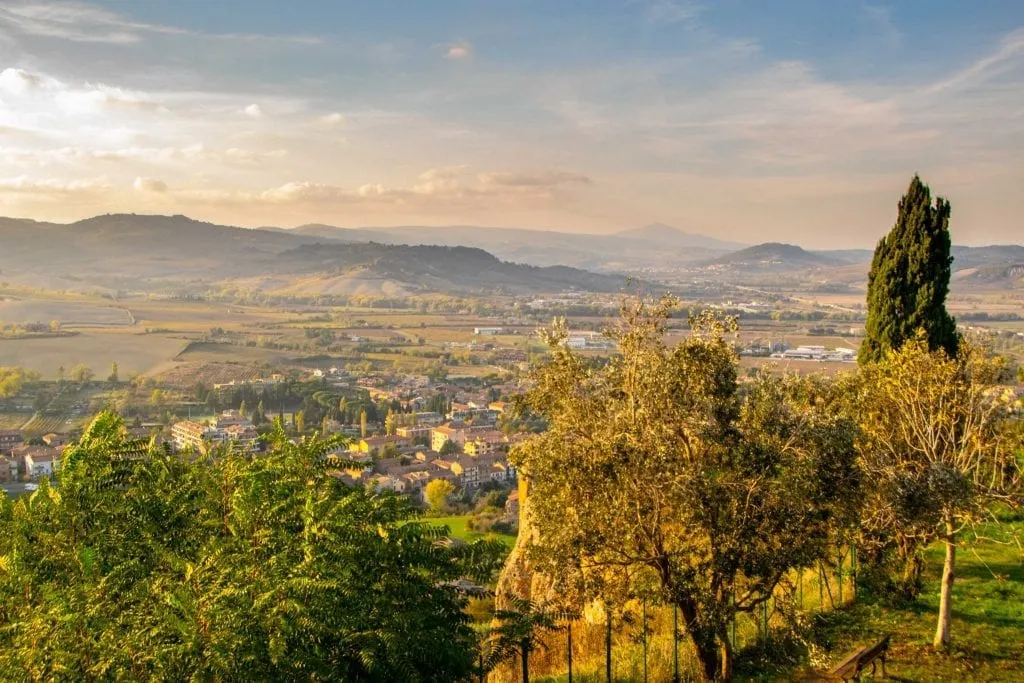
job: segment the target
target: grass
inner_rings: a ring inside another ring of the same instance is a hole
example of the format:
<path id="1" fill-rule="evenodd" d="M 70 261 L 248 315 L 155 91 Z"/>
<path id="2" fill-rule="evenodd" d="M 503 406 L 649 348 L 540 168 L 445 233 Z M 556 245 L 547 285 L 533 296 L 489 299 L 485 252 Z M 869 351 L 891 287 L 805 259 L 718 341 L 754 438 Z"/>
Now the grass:
<path id="1" fill-rule="evenodd" d="M 444 525 L 448 526 L 450 530 L 452 538 L 470 542 L 484 538 L 494 539 L 500 541 L 509 548 L 515 545 L 516 536 L 504 534 L 490 533 L 485 534 L 467 529 L 467 523 L 471 515 L 463 515 L 461 516 L 431 517 L 422 520 L 432 524 Z"/>
<path id="2" fill-rule="evenodd" d="M 936 626 L 943 547 L 936 545 L 929 549 L 925 590 L 917 602 L 904 608 L 895 608 L 865 601 L 835 613 L 827 623 L 826 634 L 833 644 L 829 661 L 833 662 L 853 648 L 892 632 L 893 638 L 887 669 L 894 681 L 1018 681 L 1024 679 L 1024 557 L 1016 544 L 1001 545 L 991 541 L 963 542 L 958 549 L 956 579 L 953 592 L 952 645 L 948 652 L 936 651 L 931 645 Z M 1024 522 L 1013 525 L 1018 534 L 1024 534 Z"/>
<path id="3" fill-rule="evenodd" d="M 886 668 L 891 680 L 911 682 L 940 681 L 1024 681 L 1024 557 L 1015 544 L 1004 545 L 989 541 L 976 541 L 959 547 L 953 603 L 952 646 L 948 652 L 936 651 L 931 645 L 935 630 L 943 549 L 938 543 L 928 550 L 925 589 L 918 602 L 902 607 L 891 607 L 865 597 L 862 589 L 858 601 L 832 611 L 825 592 L 825 612 L 818 615 L 812 639 L 818 644 L 810 654 L 804 646 L 783 639 L 782 619 L 772 618 L 772 639 L 764 649 L 751 620 L 740 621 L 738 631 L 739 648 L 735 680 L 782 681 L 815 680 L 855 647 L 872 644 L 887 634 L 893 634 Z M 577 622 L 574 626 L 574 681 L 603 681 L 603 628 L 598 617 L 595 623 Z M 671 610 L 648 607 L 648 677 L 650 681 L 671 680 Z M 637 613 L 630 625 L 617 619 L 613 643 L 613 668 L 616 681 L 643 680 L 643 650 L 639 643 Z M 532 681 L 566 682 L 564 636 L 558 633 L 534 659 Z M 804 579 L 804 607 L 809 610 L 818 610 L 819 591 L 816 572 L 808 572 Z M 680 668 L 685 676 L 694 674 L 695 660 L 686 638 L 680 644 Z M 1018 521 L 1009 529 L 1024 536 L 1024 523 Z M 828 577 L 832 592 L 838 591 L 834 575 Z M 843 597 L 849 601 L 851 587 L 847 581 Z M 519 680 L 506 676 L 498 681 Z"/>

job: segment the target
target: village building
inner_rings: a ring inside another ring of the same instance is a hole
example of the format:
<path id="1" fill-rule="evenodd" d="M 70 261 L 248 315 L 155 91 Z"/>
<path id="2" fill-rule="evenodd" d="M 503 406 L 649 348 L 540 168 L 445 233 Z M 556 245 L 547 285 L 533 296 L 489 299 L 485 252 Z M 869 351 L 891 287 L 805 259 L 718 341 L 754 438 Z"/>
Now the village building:
<path id="1" fill-rule="evenodd" d="M 61 457 L 61 450 L 47 446 L 33 446 L 23 445 L 11 450 L 13 458 L 21 461 L 21 469 L 28 478 L 35 479 L 46 477 L 52 477 L 60 467 Z"/>

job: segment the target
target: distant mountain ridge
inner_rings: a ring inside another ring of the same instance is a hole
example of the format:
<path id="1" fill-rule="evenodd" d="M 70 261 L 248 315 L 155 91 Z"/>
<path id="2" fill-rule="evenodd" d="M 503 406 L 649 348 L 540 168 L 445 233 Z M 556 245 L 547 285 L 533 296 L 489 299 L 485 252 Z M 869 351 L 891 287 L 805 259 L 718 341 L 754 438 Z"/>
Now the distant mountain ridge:
<path id="1" fill-rule="evenodd" d="M 539 267 L 502 261 L 489 253 L 476 248 L 388 245 L 377 242 L 345 242 L 288 230 L 238 228 L 197 221 L 184 216 L 109 214 L 65 225 L 0 218 L 0 268 L 6 274 L 20 274 L 26 282 L 73 289 L 89 285 L 111 288 L 156 288 L 174 285 L 200 287 L 202 283 L 238 281 L 263 290 L 286 290 L 292 293 L 403 293 L 426 292 L 468 294 L 554 292 L 569 290 L 618 291 L 626 283 L 625 275 L 599 274 L 562 266 Z"/>
<path id="2" fill-rule="evenodd" d="M 617 291 L 630 275 L 650 283 L 693 275 L 725 281 L 779 275 L 796 277 L 813 272 L 816 279 L 864 282 L 873 252 L 866 249 L 809 251 L 797 245 L 773 242 L 733 249 L 734 243 L 658 224 L 598 235 L 470 226 L 346 229 L 323 225 L 308 225 L 293 229 L 270 227 L 248 229 L 199 221 L 183 216 L 108 214 L 64 224 L 0 217 L 0 267 L 5 279 L 41 287 L 131 289 L 208 286 L 216 281 L 269 291 L 353 293 L 439 293 L 548 292 L 567 289 Z M 953 246 L 955 280 L 965 286 L 1022 288 L 1018 265 L 1024 263 L 1024 245 Z"/>
<path id="3" fill-rule="evenodd" d="M 685 232 L 671 226 L 659 223 L 655 223 L 641 227 L 625 230 L 615 233 L 616 236 L 631 239 L 639 239 L 679 248 L 695 248 L 718 250 L 737 250 L 745 247 L 743 243 L 720 239 L 701 234 Z"/>
<path id="4" fill-rule="evenodd" d="M 687 233 L 663 224 L 656 224 L 609 234 L 589 234 L 552 231 L 460 225 L 448 226 L 401 226 L 381 228 L 342 228 L 320 224 L 310 224 L 293 228 L 298 234 L 348 242 L 373 241 L 389 244 L 464 246 L 481 248 L 503 259 L 540 266 L 564 265 L 601 272 L 631 271 L 701 261 L 740 248 L 745 245 L 699 234 Z"/>

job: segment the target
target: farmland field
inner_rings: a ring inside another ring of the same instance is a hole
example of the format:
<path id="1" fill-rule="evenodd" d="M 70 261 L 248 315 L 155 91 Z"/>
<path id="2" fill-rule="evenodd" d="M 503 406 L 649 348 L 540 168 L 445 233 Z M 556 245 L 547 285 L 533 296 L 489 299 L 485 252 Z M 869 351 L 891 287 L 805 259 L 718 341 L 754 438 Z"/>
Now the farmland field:
<path id="1" fill-rule="evenodd" d="M 292 354 L 278 350 L 256 347 L 250 347 L 226 344 L 194 342 L 176 356 L 175 360 L 191 362 L 266 362 L 271 363 L 280 362 Z"/>
<path id="2" fill-rule="evenodd" d="M 0 429 L 4 430 L 9 429 L 18 429 L 27 421 L 32 417 L 32 413 L 18 412 L 13 412 L 9 413 L 0 413 Z"/>
<path id="3" fill-rule="evenodd" d="M 193 387 L 198 381 L 208 386 L 236 381 L 241 382 L 255 379 L 261 376 L 259 368 L 255 364 L 220 362 L 179 362 L 171 361 L 157 366 L 150 371 L 149 375 L 156 378 L 161 384 L 178 387 Z"/>
<path id="4" fill-rule="evenodd" d="M 69 370 L 78 363 L 83 363 L 94 370 L 98 376 L 105 377 L 113 362 L 117 362 L 122 376 L 126 377 L 133 372 L 144 372 L 156 364 L 177 354 L 185 344 L 185 340 L 166 335 L 142 334 L 131 331 L 103 331 L 97 330 L 70 337 L 0 340 L 0 366 L 18 366 L 39 372 L 44 379 L 57 379 L 59 367 Z"/>
<path id="5" fill-rule="evenodd" d="M 1 299 L 0 304 L 0 321 L 23 324 L 28 323 L 49 323 L 56 320 L 66 327 L 112 326 L 127 326 L 132 324 L 132 318 L 126 309 L 120 307 L 78 302 L 70 302 L 41 299 Z"/>

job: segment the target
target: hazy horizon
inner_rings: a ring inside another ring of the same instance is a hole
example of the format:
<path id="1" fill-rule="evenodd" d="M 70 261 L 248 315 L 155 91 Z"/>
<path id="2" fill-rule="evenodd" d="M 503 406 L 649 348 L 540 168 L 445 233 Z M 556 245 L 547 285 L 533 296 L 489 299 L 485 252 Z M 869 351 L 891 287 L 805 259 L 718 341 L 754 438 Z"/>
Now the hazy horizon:
<path id="1" fill-rule="evenodd" d="M 355 7 L 315 1 L 289 7 L 269 2 L 249 2 L 241 13 L 222 3 L 5 3 L 0 18 L 0 215 L 66 222 L 106 213 L 183 214 L 199 220 L 248 227 L 320 224 L 342 227 L 474 225 L 603 235 L 659 222 L 689 232 L 750 244 L 776 240 L 813 248 L 871 248 L 894 222 L 897 201 L 915 172 L 953 204 L 952 233 L 956 244 L 1020 243 L 1024 174 L 1024 6 L 1005 3 L 907 2 L 886 6 L 855 2 L 823 4 L 793 0 L 765 5 L 658 0 L 609 0 L 582 5 L 527 2 L 510 4 L 381 2 Z"/>

